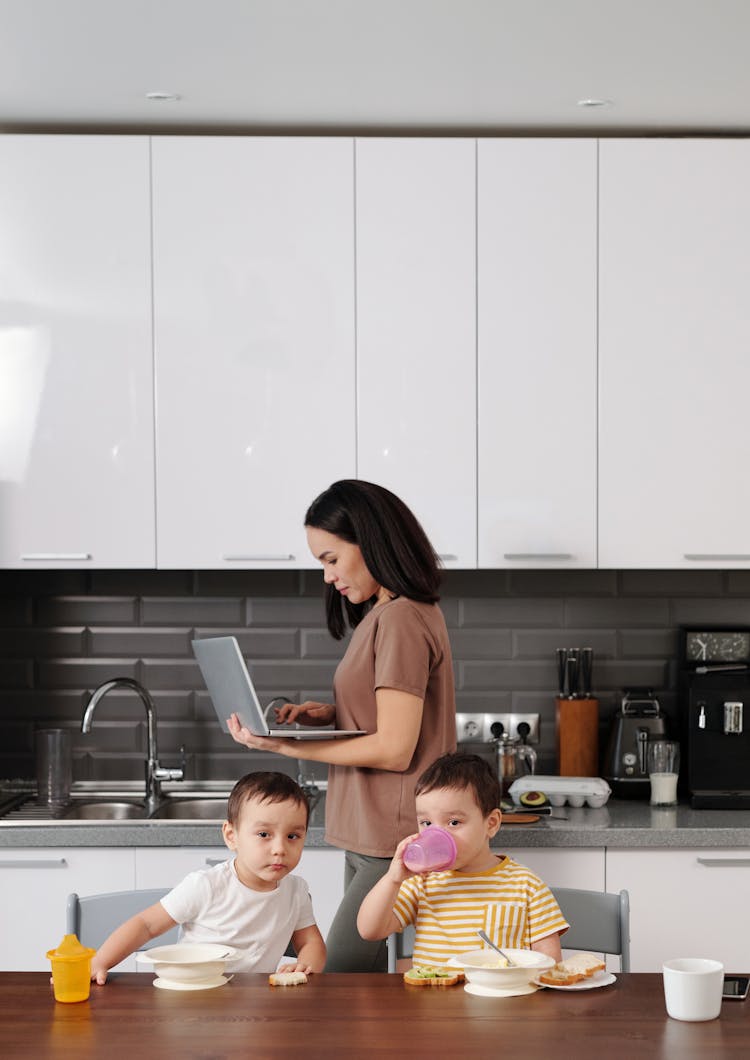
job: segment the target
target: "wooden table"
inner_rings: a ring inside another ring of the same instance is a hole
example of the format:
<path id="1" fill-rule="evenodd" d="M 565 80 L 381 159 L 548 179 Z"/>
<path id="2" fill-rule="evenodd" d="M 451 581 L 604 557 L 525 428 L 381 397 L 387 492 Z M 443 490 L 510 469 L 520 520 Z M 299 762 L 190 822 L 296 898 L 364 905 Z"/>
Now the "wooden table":
<path id="1" fill-rule="evenodd" d="M 670 1020 L 665 1011 L 660 974 L 619 974 L 613 986 L 574 994 L 548 990 L 513 998 L 482 998 L 467 994 L 461 986 L 441 990 L 405 987 L 400 974 L 315 975 L 305 987 L 270 988 L 265 975 L 239 974 L 227 985 L 214 990 L 182 992 L 154 989 L 152 973 L 117 974 L 105 987 L 93 987 L 88 1003 L 62 1004 L 54 1002 L 47 973 L 0 972 L 0 1052 L 4 1058 L 127 1058 L 131 1060 L 254 1057 L 325 1058 L 375 1056 L 427 1058 L 477 1058 L 515 1057 L 521 1060 L 605 1060 L 665 1058 L 680 1060 L 750 1057 L 750 1002 L 724 1002 L 719 1020 L 691 1024 Z"/>

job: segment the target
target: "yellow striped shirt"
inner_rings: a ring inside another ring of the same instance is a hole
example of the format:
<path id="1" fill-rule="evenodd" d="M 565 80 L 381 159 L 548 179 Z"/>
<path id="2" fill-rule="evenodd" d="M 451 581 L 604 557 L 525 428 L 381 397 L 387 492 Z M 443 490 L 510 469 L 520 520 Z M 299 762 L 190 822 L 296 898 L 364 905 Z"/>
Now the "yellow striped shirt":
<path id="1" fill-rule="evenodd" d="M 555 932 L 564 932 L 568 926 L 551 891 L 538 876 L 506 855 L 502 855 L 495 867 L 480 873 L 463 873 L 452 870 L 411 877 L 401 884 L 394 906 L 394 912 L 402 927 L 415 923 L 416 931 L 413 958 L 415 965 L 440 963 L 463 952 L 483 947 L 476 931 L 481 928 L 501 947 L 528 949 L 535 942 Z"/>

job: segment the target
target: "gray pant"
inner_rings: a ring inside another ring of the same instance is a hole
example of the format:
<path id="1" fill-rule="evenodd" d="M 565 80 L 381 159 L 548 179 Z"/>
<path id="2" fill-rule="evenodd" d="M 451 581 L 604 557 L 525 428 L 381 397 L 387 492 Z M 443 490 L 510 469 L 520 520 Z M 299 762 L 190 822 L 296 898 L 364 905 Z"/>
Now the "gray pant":
<path id="1" fill-rule="evenodd" d="M 363 940 L 357 931 L 356 922 L 358 911 L 365 896 L 386 873 L 391 862 L 391 858 L 379 858 L 346 851 L 345 856 L 345 892 L 326 939 L 327 953 L 326 972 L 364 972 L 387 971 L 387 950 L 385 940 L 371 941 Z"/>

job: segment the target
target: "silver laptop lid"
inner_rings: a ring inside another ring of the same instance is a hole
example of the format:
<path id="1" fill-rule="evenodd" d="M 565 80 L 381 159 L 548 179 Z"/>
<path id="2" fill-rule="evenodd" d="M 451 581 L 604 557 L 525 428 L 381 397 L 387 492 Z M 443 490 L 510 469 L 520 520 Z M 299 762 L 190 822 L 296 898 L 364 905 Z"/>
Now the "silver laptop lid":
<path id="1" fill-rule="evenodd" d="M 320 727 L 300 727 L 290 726 L 270 730 L 236 638 L 231 636 L 192 640 L 192 646 L 218 719 L 224 732 L 228 732 L 226 720 L 233 713 L 237 714 L 243 726 L 256 736 L 273 736 L 298 739 L 326 739 L 366 734 L 364 730 L 337 730 Z"/>
<path id="2" fill-rule="evenodd" d="M 232 713 L 237 713 L 243 725 L 256 735 L 268 735 L 270 730 L 265 720 L 259 700 L 236 638 L 231 636 L 192 640 L 192 646 L 219 721 L 224 731 L 229 732 L 226 720 Z"/>

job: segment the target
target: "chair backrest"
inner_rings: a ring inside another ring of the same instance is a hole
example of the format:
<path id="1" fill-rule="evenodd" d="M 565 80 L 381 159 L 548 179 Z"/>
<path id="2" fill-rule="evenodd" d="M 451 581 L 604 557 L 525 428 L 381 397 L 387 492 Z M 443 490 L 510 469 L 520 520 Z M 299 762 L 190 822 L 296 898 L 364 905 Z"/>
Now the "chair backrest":
<path id="1" fill-rule="evenodd" d="M 75 893 L 68 894 L 66 909 L 66 934 L 75 933 L 82 944 L 97 949 L 114 929 L 127 919 L 158 901 L 169 892 L 169 888 L 158 888 L 115 892 L 82 897 Z M 178 941 L 179 928 L 175 927 L 168 932 L 146 943 L 141 949 L 148 949 L 154 946 L 174 943 Z"/>
<path id="2" fill-rule="evenodd" d="M 567 949 L 592 951 L 620 956 L 621 971 L 626 972 L 630 970 L 630 935 L 629 892 L 625 890 L 615 893 L 563 888 L 551 888 L 563 914 L 570 927 L 561 940 L 562 946 Z"/>
<path id="3" fill-rule="evenodd" d="M 619 956 L 621 971 L 628 972 L 630 968 L 629 894 L 627 890 L 614 893 L 563 888 L 551 888 L 565 918 L 570 926 L 561 941 L 565 949 L 592 951 Z M 388 937 L 388 972 L 395 972 L 397 960 L 413 954 L 414 926 L 410 925 L 401 933 L 394 933 Z"/>

